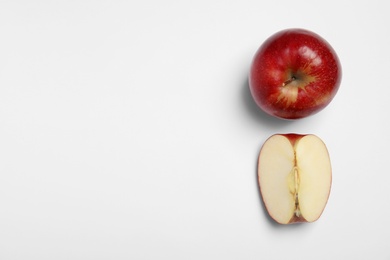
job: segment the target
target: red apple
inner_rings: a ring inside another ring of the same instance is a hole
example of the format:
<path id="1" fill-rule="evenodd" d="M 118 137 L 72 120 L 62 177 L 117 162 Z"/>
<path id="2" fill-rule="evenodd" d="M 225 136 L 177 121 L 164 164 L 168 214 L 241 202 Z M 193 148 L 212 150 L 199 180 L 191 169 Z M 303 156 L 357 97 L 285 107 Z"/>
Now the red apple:
<path id="1" fill-rule="evenodd" d="M 301 29 L 287 29 L 274 34 L 263 43 L 255 55 L 253 61 L 250 71 L 249 80 L 250 91 L 255 101 L 259 107 L 267 113 L 273 116 L 286 119 L 297 119 L 309 116 L 321 110 L 329 104 L 337 92 L 341 81 L 341 66 L 338 58 L 332 47 L 320 36 L 312 32 Z"/>

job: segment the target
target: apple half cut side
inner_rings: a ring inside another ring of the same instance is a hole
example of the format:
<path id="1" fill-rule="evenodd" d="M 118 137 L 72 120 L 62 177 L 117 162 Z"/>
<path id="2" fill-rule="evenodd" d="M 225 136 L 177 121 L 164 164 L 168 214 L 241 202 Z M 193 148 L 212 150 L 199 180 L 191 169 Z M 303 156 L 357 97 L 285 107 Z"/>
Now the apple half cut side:
<path id="1" fill-rule="evenodd" d="M 258 179 L 262 198 L 265 206 L 270 216 L 278 223 L 283 224 L 287 224 L 299 222 L 314 222 L 320 217 L 327 203 L 330 193 L 332 178 L 332 172 L 329 154 L 325 144 L 320 138 L 314 135 L 284 134 L 275 134 L 266 140 L 260 151 L 258 163 Z"/>

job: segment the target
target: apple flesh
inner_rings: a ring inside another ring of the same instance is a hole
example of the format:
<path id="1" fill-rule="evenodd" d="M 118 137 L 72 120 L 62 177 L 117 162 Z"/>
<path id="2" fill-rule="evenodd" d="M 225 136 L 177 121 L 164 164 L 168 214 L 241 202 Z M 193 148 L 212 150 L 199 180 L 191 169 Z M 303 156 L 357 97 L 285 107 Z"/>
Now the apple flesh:
<path id="1" fill-rule="evenodd" d="M 281 224 L 288 224 L 298 222 L 312 222 L 317 220 L 321 215 L 327 203 L 330 192 L 332 179 L 332 173 L 330 159 L 327 148 L 322 140 L 318 137 L 314 135 L 282 134 L 275 134 L 266 141 L 261 149 L 258 162 L 258 177 L 261 194 L 264 204 L 270 216 L 277 222 Z"/>
<path id="2" fill-rule="evenodd" d="M 327 106 L 337 93 L 341 80 L 341 66 L 336 53 L 329 43 L 320 36 L 310 31 L 299 29 L 287 29 L 279 32 L 273 35 L 264 42 L 254 56 L 249 75 L 249 85 L 251 93 L 257 105 L 264 111 L 273 116 L 286 119 L 296 119 L 303 118 L 318 112 Z"/>

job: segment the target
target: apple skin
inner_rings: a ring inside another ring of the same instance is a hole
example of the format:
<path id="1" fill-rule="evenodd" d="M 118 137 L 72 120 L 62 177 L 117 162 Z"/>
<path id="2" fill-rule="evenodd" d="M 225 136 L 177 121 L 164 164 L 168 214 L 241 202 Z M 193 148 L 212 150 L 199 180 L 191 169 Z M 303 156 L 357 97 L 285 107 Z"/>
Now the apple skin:
<path id="1" fill-rule="evenodd" d="M 254 56 L 249 75 L 249 85 L 252 96 L 259 107 L 268 114 L 279 118 L 288 119 L 297 119 L 306 117 L 315 114 L 327 106 L 335 96 L 340 86 L 342 73 L 340 63 L 335 51 L 322 37 L 310 31 L 302 29 L 288 29 L 279 32 L 273 35 L 262 44 Z"/>

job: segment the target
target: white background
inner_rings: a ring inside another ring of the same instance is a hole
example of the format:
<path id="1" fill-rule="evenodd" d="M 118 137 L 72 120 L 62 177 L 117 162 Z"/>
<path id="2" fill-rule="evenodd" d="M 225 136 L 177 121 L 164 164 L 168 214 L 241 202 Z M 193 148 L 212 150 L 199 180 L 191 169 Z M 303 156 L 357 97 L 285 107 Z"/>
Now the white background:
<path id="1" fill-rule="evenodd" d="M 390 259 L 390 187 L 389 156 L 390 136 L 389 67 L 390 55 L 389 8 L 385 1 L 252 1 L 246 0 L 234 1 L 26 1 L 0 1 L 0 259 L 57 259 L 302 259 Z M 343 78 L 339 92 L 327 108 L 314 116 L 296 121 L 284 121 L 266 116 L 255 105 L 248 90 L 247 76 L 252 57 L 262 42 L 276 31 L 291 27 L 307 28 L 323 36 L 338 53 L 343 69 Z M 329 201 L 321 218 L 315 223 L 284 226 L 275 224 L 268 216 L 261 201 L 256 176 L 258 153 L 264 141 L 273 133 L 316 133 L 327 145 L 333 165 L 333 185 Z"/>

